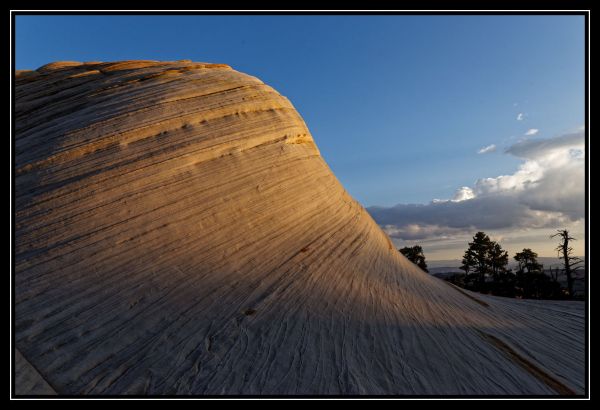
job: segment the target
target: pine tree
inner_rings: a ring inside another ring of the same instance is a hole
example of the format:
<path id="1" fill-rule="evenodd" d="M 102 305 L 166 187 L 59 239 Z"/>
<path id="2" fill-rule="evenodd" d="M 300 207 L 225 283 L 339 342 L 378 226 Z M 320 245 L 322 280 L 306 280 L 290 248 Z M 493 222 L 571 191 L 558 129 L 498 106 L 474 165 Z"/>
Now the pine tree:
<path id="1" fill-rule="evenodd" d="M 418 245 L 411 247 L 405 247 L 399 250 L 405 257 L 415 264 L 420 267 L 423 271 L 428 272 L 427 264 L 426 263 L 425 258 L 422 247 Z"/>
<path id="2" fill-rule="evenodd" d="M 515 254 L 514 258 L 518 263 L 518 272 L 522 273 L 526 273 L 539 272 L 543 270 L 543 265 L 539 264 L 537 261 L 538 254 L 534 252 L 528 248 L 524 248 L 522 251 Z"/>
<path id="3" fill-rule="evenodd" d="M 467 275 L 471 272 L 476 275 L 477 281 L 480 288 L 482 287 L 485 281 L 485 276 L 490 270 L 490 264 L 489 251 L 493 244 L 488 235 L 483 232 L 477 232 L 473 238 L 473 242 L 469 242 L 469 247 L 465 252 L 461 269 L 465 271 Z"/>
<path id="4" fill-rule="evenodd" d="M 504 279 L 505 274 L 507 273 L 506 266 L 508 262 L 508 254 L 497 242 L 493 241 L 483 232 L 477 232 L 473 238 L 473 242 L 469 242 L 469 246 L 463 257 L 461 269 L 465 271 L 468 283 L 468 278 L 470 273 L 475 276 L 477 285 L 477 290 L 482 290 L 484 286 L 486 275 L 492 275 L 495 282 L 499 282 Z"/>
<path id="5" fill-rule="evenodd" d="M 532 298 L 553 297 L 555 292 L 551 289 L 556 284 L 551 284 L 549 278 L 543 273 L 543 266 L 537 262 L 538 254 L 533 251 L 529 248 L 524 248 L 522 251 L 515 254 L 514 259 L 518 262 L 517 281 L 518 290 L 521 297 Z"/>
<path id="6" fill-rule="evenodd" d="M 500 280 L 500 275 L 506 273 L 506 266 L 508 263 L 509 255 L 508 257 L 508 252 L 502 249 L 501 245 L 496 242 L 492 242 L 488 252 L 489 255 L 491 272 L 496 282 Z"/>

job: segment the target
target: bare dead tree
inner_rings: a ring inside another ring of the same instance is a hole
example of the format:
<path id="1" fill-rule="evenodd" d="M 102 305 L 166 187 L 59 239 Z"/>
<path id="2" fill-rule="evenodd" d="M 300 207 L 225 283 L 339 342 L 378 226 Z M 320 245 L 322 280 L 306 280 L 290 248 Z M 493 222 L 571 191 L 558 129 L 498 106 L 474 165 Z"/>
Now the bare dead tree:
<path id="1" fill-rule="evenodd" d="M 568 293 L 571 298 L 573 297 L 573 284 L 574 280 L 573 275 L 576 271 L 581 268 L 580 264 L 583 262 L 579 257 L 572 256 L 573 248 L 568 243 L 577 239 L 570 236 L 568 230 L 564 229 L 565 230 L 557 230 L 557 234 L 551 235 L 551 238 L 558 237 L 560 238 L 560 242 L 556 249 L 558 253 L 558 257 L 563 259 L 564 272 L 565 272 L 567 279 Z"/>

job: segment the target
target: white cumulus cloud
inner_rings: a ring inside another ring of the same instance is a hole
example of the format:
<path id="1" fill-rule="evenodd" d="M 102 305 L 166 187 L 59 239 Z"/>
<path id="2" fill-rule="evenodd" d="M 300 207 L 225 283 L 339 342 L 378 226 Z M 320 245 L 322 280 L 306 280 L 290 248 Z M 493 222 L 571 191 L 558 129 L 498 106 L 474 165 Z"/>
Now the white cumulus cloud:
<path id="1" fill-rule="evenodd" d="M 516 120 L 518 121 L 522 121 L 524 118 L 524 113 L 518 113 Z"/>
<path id="2" fill-rule="evenodd" d="M 483 154 L 491 152 L 493 152 L 496 150 L 496 146 L 495 144 L 491 144 L 491 145 L 481 148 L 478 152 L 478 154 Z"/>
<path id="3" fill-rule="evenodd" d="M 531 136 L 536 135 L 539 131 L 539 129 L 532 128 L 532 129 L 527 130 L 524 135 L 527 136 Z"/>
<path id="4" fill-rule="evenodd" d="M 460 202 L 462 201 L 471 199 L 475 197 L 475 193 L 473 191 L 470 187 L 462 187 L 458 189 L 457 189 L 453 198 L 451 201 L 456 202 Z"/>

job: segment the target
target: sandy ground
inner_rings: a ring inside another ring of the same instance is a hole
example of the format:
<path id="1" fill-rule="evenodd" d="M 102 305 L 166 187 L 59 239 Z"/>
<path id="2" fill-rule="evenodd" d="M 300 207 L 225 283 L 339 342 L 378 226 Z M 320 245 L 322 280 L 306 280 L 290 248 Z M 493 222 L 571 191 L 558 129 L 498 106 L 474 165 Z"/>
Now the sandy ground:
<path id="1" fill-rule="evenodd" d="M 304 122 L 287 99 L 257 79 L 220 64 L 133 61 L 112 63 L 57 63 L 16 74 L 16 250 L 15 261 L 16 393 L 105 394 L 582 394 L 584 390 L 584 305 L 580 302 L 542 302 L 507 300 L 460 291 L 418 269 L 403 257 L 365 211 L 341 186 L 320 155 Z"/>

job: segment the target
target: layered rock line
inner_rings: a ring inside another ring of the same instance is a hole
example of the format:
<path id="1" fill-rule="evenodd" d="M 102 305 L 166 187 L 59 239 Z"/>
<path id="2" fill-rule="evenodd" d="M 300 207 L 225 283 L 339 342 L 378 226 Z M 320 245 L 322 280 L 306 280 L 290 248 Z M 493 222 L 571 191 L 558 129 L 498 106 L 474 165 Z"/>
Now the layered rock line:
<path id="1" fill-rule="evenodd" d="M 263 82 L 224 65 L 189 62 L 126 61 L 122 62 L 52 63 L 37 70 L 16 72 L 15 151 L 15 305 L 15 333 L 18 391 L 33 394 L 356 394 L 582 394 L 584 390 L 584 311 L 582 303 L 508 300 L 459 291 L 419 270 L 402 256 L 363 208 L 344 190 L 323 160 L 305 123 L 288 100 Z"/>

